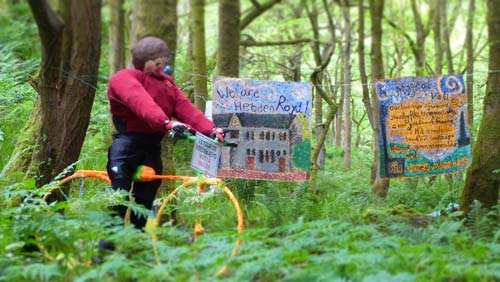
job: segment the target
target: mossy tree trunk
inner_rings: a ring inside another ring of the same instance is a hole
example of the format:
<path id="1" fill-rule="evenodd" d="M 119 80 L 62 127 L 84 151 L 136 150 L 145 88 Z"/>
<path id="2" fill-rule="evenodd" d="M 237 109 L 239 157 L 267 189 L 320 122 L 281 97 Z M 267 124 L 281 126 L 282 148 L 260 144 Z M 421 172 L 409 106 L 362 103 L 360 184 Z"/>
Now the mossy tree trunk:
<path id="1" fill-rule="evenodd" d="M 205 42 L 205 22 L 204 18 L 205 0 L 191 0 L 191 29 L 192 51 L 191 58 L 194 75 L 192 77 L 194 92 L 194 103 L 197 108 L 204 112 L 206 101 L 208 97 L 207 82 L 206 53 Z"/>
<path id="2" fill-rule="evenodd" d="M 434 70 L 435 74 L 441 74 L 443 67 L 443 50 L 442 46 L 441 23 L 441 13 L 437 12 L 433 16 L 432 23 L 433 21 L 433 27 L 432 27 L 434 39 L 434 55 L 435 53 L 434 62 L 435 65 Z M 437 11 L 441 10 L 441 0 L 433 0 L 431 7 Z"/>
<path id="3" fill-rule="evenodd" d="M 452 27 L 449 26 L 448 21 L 448 15 L 447 11 L 448 7 L 448 1 L 444 0 L 439 0 L 441 1 L 439 10 L 441 21 L 441 28 L 442 40 L 443 48 L 445 52 L 445 56 L 447 65 L 447 69 L 448 73 L 455 73 L 455 70 L 453 62 L 453 56 L 451 48 L 450 39 L 450 35 Z"/>
<path id="4" fill-rule="evenodd" d="M 314 40 L 311 43 L 311 47 L 314 59 L 316 66 L 320 66 L 322 63 L 322 55 L 320 46 L 319 41 L 320 41 L 319 18 L 318 20 L 319 10 L 316 1 L 312 1 L 310 7 L 306 4 L 306 9 L 311 26 Z M 323 122 L 323 99 L 321 98 L 320 91 L 316 88 L 314 99 L 314 133 L 317 141 L 319 140 L 322 133 L 325 129 L 325 125 Z M 324 166 L 325 162 L 325 148 L 324 144 L 319 145 L 317 142 L 316 146 L 320 146 L 318 149 L 318 153 L 316 158 L 312 162 L 316 164 L 318 168 Z M 318 87 L 322 87 L 324 76 L 322 70 L 315 75 L 315 80 L 319 83 Z"/>
<path id="5" fill-rule="evenodd" d="M 29 176 L 36 176 L 37 187 L 49 182 L 63 170 L 77 161 L 79 156 L 89 122 L 91 110 L 96 89 L 101 43 L 101 0 L 92 0 L 66 1 L 61 3 L 56 12 L 46 0 L 30 0 L 28 2 L 37 25 L 42 47 L 39 78 L 33 84 L 39 95 L 39 108 L 35 107 L 34 111 L 39 111 L 39 117 L 32 117 L 29 122 L 36 125 L 32 138 L 35 142 L 30 159 L 24 157 L 19 167 L 11 168 L 13 170 L 24 172 Z M 24 148 L 16 148 L 14 152 L 20 152 Z M 23 146 L 27 143 L 20 142 L 18 146 Z"/>
<path id="6" fill-rule="evenodd" d="M 110 76 L 117 72 L 119 70 L 125 68 L 125 23 L 123 6 L 124 0 L 108 0 L 110 18 L 109 27 L 109 72 Z"/>
<path id="7" fill-rule="evenodd" d="M 344 68 L 343 66 L 344 78 L 344 106 L 344 140 L 343 144 L 344 152 L 344 169 L 349 170 L 351 169 L 351 154 L 352 134 L 351 101 L 351 29 L 351 22 L 350 7 L 346 4 L 342 9 L 344 17 L 344 38 L 343 52 L 344 61 L 343 59 Z"/>
<path id="8" fill-rule="evenodd" d="M 240 0 L 219 0 L 219 20 L 217 60 L 217 75 L 229 77 L 239 77 L 239 53 L 240 31 Z"/>
<path id="9" fill-rule="evenodd" d="M 358 7 L 359 20 L 358 27 L 358 50 L 357 48 L 359 64 L 360 78 L 362 85 L 362 99 L 366 112 L 368 115 L 369 122 L 372 127 L 374 122 L 372 112 L 373 112 L 368 85 L 368 78 L 366 73 L 365 54 L 365 46 L 364 42 L 365 38 L 365 19 L 364 0 L 359 0 Z"/>
<path id="10" fill-rule="evenodd" d="M 415 43 L 412 49 L 415 56 L 416 72 L 416 76 L 422 76 L 425 72 L 425 42 L 428 35 L 430 31 L 430 22 L 432 22 L 433 14 L 433 9 L 430 9 L 429 14 L 428 20 L 427 24 L 424 24 L 422 19 L 421 10 L 416 0 L 411 0 L 411 9 L 414 16 L 415 27 L 416 33 L 416 38 Z"/>
<path id="11" fill-rule="evenodd" d="M 372 38 L 371 45 L 372 80 L 383 79 L 385 75 L 382 53 L 382 20 L 383 16 L 384 0 L 370 0 L 370 14 L 372 23 L 371 28 L 371 34 Z M 374 141 L 374 155 L 372 167 L 372 190 L 377 197 L 382 198 L 386 197 L 389 187 L 389 180 L 380 178 L 380 146 L 379 123 L 379 115 L 377 97 L 375 90 L 375 88 L 372 88 L 372 97 L 373 111 L 372 113 Z"/>
<path id="12" fill-rule="evenodd" d="M 177 9 L 177 0 L 139 0 L 135 2 L 132 18 L 133 17 L 130 39 L 131 37 L 131 46 L 133 46 L 138 40 L 147 35 L 157 36 L 163 39 L 167 44 L 173 56 L 172 56 L 170 64 L 174 70 L 175 57 L 177 42 L 177 26 L 178 22 Z"/>
<path id="13" fill-rule="evenodd" d="M 321 133 L 317 138 L 311 157 L 311 174 L 309 188 L 310 191 L 318 191 L 317 180 L 318 172 L 320 168 L 320 160 L 319 156 L 324 146 L 330 125 L 339 107 L 338 106 L 333 99 L 334 93 L 330 92 L 331 88 L 323 86 L 323 72 L 328 66 L 335 51 L 336 43 L 335 26 L 333 22 L 332 10 L 324 0 L 323 2 L 323 7 L 326 12 L 328 21 L 328 29 L 330 37 L 330 44 L 326 46 L 321 55 L 319 46 L 316 39 L 312 44 L 312 48 L 315 58 L 316 66 L 310 77 L 310 80 L 317 94 L 316 99 L 324 100 L 328 105 L 328 110 L 324 124 L 321 124 L 322 129 Z M 312 11 L 307 5 L 305 6 L 315 38 L 319 38 L 319 28 L 317 20 L 317 8 L 315 8 L 315 2 Z"/>
<path id="14" fill-rule="evenodd" d="M 474 23 L 475 5 L 475 0 L 470 0 L 469 5 L 467 20 L 466 35 L 465 43 L 466 49 L 466 58 L 467 63 L 466 68 L 467 77 L 466 80 L 467 102 L 467 112 L 469 131 L 472 132 L 474 120 L 474 100 L 473 102 L 474 94 L 474 55 L 473 32 Z M 473 140 L 473 138 L 470 139 Z"/>
<path id="15" fill-rule="evenodd" d="M 500 184 L 500 147 L 498 143 L 500 139 L 500 74 L 496 70 L 500 69 L 500 5 L 494 0 L 488 0 L 488 30 L 489 52 L 489 69 L 487 85 L 484 101 L 483 115 L 481 120 L 477 140 L 474 146 L 472 163 L 467 171 L 465 184 L 461 199 L 461 209 L 465 211 L 469 211 L 471 205 L 474 200 L 478 200 L 485 207 L 490 208 L 498 204 Z"/>

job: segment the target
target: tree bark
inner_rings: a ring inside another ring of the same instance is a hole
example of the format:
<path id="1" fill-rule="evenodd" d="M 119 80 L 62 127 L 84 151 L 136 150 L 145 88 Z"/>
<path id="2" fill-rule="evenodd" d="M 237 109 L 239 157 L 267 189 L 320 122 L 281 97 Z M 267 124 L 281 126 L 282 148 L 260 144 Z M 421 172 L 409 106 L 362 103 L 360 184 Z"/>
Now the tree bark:
<path id="1" fill-rule="evenodd" d="M 443 57 L 442 46 L 441 23 L 441 17 L 440 13 L 434 13 L 433 22 L 434 45 L 435 59 L 435 74 L 441 74 L 442 72 L 442 65 Z M 433 9 L 437 10 L 438 12 L 441 8 L 441 0 L 434 0 L 434 4 Z"/>
<path id="2" fill-rule="evenodd" d="M 87 129 L 95 93 L 100 54 L 101 40 L 101 0 L 67 1 L 59 9 L 59 15 L 54 11 L 45 0 L 30 0 L 29 5 L 38 27 L 42 48 L 40 75 L 36 83 L 39 92 L 40 106 L 40 125 L 34 138 L 37 144 L 28 167 L 18 168 L 28 174 L 36 176 L 37 187 L 46 184 L 67 167 L 73 165 L 78 159 Z"/>
<path id="3" fill-rule="evenodd" d="M 365 38 L 365 21 L 364 0 L 359 0 L 358 5 L 359 22 L 358 27 L 358 58 L 359 64 L 360 78 L 362 85 L 362 100 L 367 113 L 370 125 L 373 127 L 373 111 L 370 99 L 370 95 L 368 85 L 368 80 L 366 72 L 365 53 L 365 46 L 364 42 Z"/>
<path id="4" fill-rule="evenodd" d="M 204 18 L 205 0 L 191 0 L 191 28 L 192 34 L 191 38 L 192 42 L 192 64 L 194 73 L 192 78 L 194 93 L 194 103 L 197 108 L 204 112 L 207 98 L 208 98 L 207 81 L 206 55 L 205 40 L 205 22 Z"/>
<path id="5" fill-rule="evenodd" d="M 484 99 L 483 115 L 481 121 L 476 143 L 475 143 L 473 152 L 472 163 L 467 171 L 465 184 L 461 199 L 461 209 L 468 212 L 473 201 L 477 200 L 482 203 L 483 207 L 490 208 L 498 204 L 500 184 L 500 146 L 497 145 L 500 138 L 500 73 L 496 70 L 500 70 L 500 5 L 494 0 L 488 0 L 488 16 L 489 67 L 488 78 L 486 92 Z"/>
<path id="6" fill-rule="evenodd" d="M 467 52 L 467 62 L 466 71 L 467 75 L 466 80 L 467 102 L 467 111 L 468 123 L 469 131 L 472 132 L 474 120 L 474 100 L 473 102 L 474 94 L 474 57 L 473 34 L 473 28 L 475 9 L 475 0 L 470 0 L 469 5 L 467 23 L 465 44 Z M 474 139 L 470 137 L 471 141 Z"/>
<path id="7" fill-rule="evenodd" d="M 318 11 L 316 1 L 312 1 L 312 7 L 306 6 L 306 9 L 311 26 L 314 38 L 314 40 L 311 45 L 314 59 L 316 66 L 322 65 L 322 58 L 321 51 L 319 43 L 319 34 Z M 315 129 L 314 133 L 317 141 L 325 129 L 323 121 L 323 100 L 319 92 L 318 88 L 315 88 L 314 107 L 314 119 Z M 320 167 L 325 164 L 325 148 L 324 144 L 320 145 L 317 157 L 314 161 Z M 323 79 L 323 72 L 318 72 L 315 80 L 318 85 L 314 85 L 317 86 L 322 87 Z"/>
<path id="8" fill-rule="evenodd" d="M 315 60 L 317 65 L 310 77 L 311 82 L 319 95 L 315 99 L 323 99 L 328 105 L 328 110 L 323 128 L 324 129 L 319 136 L 313 150 L 311 160 L 311 178 L 309 188 L 312 191 L 317 190 L 316 182 L 319 169 L 319 156 L 324 145 L 330 125 L 338 108 L 337 104 L 335 104 L 332 98 L 333 93 L 327 93 L 322 85 L 323 77 L 321 75 L 329 64 L 334 53 L 336 44 L 335 27 L 333 23 L 333 19 L 328 6 L 326 0 L 323 0 L 323 6 L 328 18 L 328 28 L 330 35 L 330 44 L 322 56 L 318 56 L 319 45 L 312 44 L 312 49 L 316 51 Z M 314 14 L 306 4 L 306 9 L 315 37 L 319 35 L 319 30 L 317 27 Z"/>
<path id="9" fill-rule="evenodd" d="M 450 27 L 448 26 L 447 11 L 448 6 L 446 0 L 440 0 L 440 6 L 441 28 L 442 36 L 445 52 L 447 65 L 447 69 L 448 73 L 454 73 L 454 67 L 451 48 L 450 41 L 450 31 L 449 33 Z"/>
<path id="10" fill-rule="evenodd" d="M 109 75 L 111 76 L 121 69 L 125 68 L 125 23 L 123 5 L 123 0 L 108 0 L 110 18 L 109 29 Z"/>
<path id="11" fill-rule="evenodd" d="M 405 47 L 404 40 L 398 32 L 392 34 L 392 39 L 394 43 L 395 55 L 395 66 L 390 68 L 389 75 L 391 77 L 401 77 L 404 64 L 403 60 L 405 53 Z M 394 21 L 399 20 L 402 30 L 406 30 L 406 18 L 401 16 L 401 11 L 405 11 L 407 9 L 405 5 L 403 5 L 402 1 L 398 0 L 390 0 L 389 9 L 390 19 L 391 17 L 391 22 L 396 22 Z M 395 1 L 399 1 L 399 5 L 394 4 Z M 394 75 L 393 71 L 394 67 L 396 69 L 396 73 Z"/>
<path id="12" fill-rule="evenodd" d="M 176 46 L 177 48 L 177 25 L 178 21 L 177 10 L 177 0 L 138 0 L 135 2 L 131 34 L 131 46 L 133 46 L 138 40 L 147 35 L 157 36 L 164 39 L 173 55 L 170 62 L 173 71 L 174 73 Z"/>
<path id="13" fill-rule="evenodd" d="M 349 170 L 351 167 L 351 152 L 352 136 L 351 132 L 352 128 L 351 115 L 351 66 L 350 62 L 351 52 L 351 22 L 350 9 L 346 4 L 343 8 L 344 20 L 344 70 L 345 74 L 344 79 L 345 89 L 344 98 L 344 142 L 344 169 Z"/>
<path id="14" fill-rule="evenodd" d="M 384 66 L 382 56 L 382 21 L 384 4 L 384 0 L 370 0 L 370 12 L 372 24 L 371 25 L 371 37 L 372 35 L 371 49 L 372 80 L 383 79 L 385 75 L 384 70 Z M 380 178 L 380 146 L 379 123 L 379 114 L 378 107 L 374 107 L 373 115 L 374 153 L 372 168 L 372 190 L 377 197 L 382 198 L 386 197 L 389 187 L 389 180 Z M 375 88 L 372 88 L 372 105 L 378 105 Z"/>
<path id="15" fill-rule="evenodd" d="M 336 112 L 335 117 L 335 130 L 334 143 L 336 147 L 342 147 L 343 125 L 343 106 L 339 106 Z M 338 105 L 344 105 L 345 86 L 344 81 L 345 81 L 344 60 L 343 56 L 341 56 L 340 79 L 340 87 L 339 100 Z"/>
<path id="16" fill-rule="evenodd" d="M 424 26 L 419 8 L 417 6 L 416 0 L 411 0 L 411 7 L 414 17 L 416 33 L 416 43 L 415 47 L 416 55 L 416 76 L 422 76 L 425 71 L 425 42 L 426 38 L 429 33 L 429 29 L 428 26 Z M 432 19 L 433 14 L 433 10 L 431 9 L 429 18 Z"/>
<path id="17" fill-rule="evenodd" d="M 219 28 L 218 39 L 217 62 L 217 75 L 229 77 L 239 77 L 239 52 L 240 30 L 240 0 L 219 0 Z"/>

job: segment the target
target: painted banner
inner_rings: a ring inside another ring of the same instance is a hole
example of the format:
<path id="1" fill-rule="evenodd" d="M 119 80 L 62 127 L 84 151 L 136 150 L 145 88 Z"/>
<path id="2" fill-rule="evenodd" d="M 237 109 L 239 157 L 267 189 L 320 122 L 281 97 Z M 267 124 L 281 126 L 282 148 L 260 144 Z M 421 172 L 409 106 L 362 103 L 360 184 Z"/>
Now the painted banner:
<path id="1" fill-rule="evenodd" d="M 238 143 L 237 147 L 224 147 L 218 173 L 218 177 L 227 177 L 284 181 L 305 181 L 309 179 L 311 150 L 311 84 L 303 82 L 287 82 L 263 81 L 221 77 L 216 77 L 214 82 L 212 118 L 217 127 L 227 129 L 226 137 L 228 141 Z"/>
<path id="2" fill-rule="evenodd" d="M 455 172 L 468 166 L 471 160 L 470 139 L 466 116 L 466 97 L 463 76 L 452 74 L 420 78 L 412 77 L 378 81 L 375 85 L 379 103 L 381 177 L 386 178 L 408 177 L 438 174 Z"/>

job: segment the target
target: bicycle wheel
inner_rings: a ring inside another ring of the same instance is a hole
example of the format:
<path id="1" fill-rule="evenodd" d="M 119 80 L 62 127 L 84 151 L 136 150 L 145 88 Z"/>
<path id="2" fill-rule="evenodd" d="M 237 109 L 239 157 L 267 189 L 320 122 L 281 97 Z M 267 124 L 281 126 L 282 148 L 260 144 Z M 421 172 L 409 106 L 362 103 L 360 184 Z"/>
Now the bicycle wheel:
<path id="1" fill-rule="evenodd" d="M 155 230 L 152 234 L 154 241 L 161 240 L 169 240 L 170 244 L 191 243 L 200 236 L 205 233 L 229 234 L 230 233 L 236 234 L 236 241 L 231 252 L 232 256 L 237 256 L 242 242 L 239 235 L 244 231 L 244 221 L 242 211 L 236 198 L 228 187 L 227 188 L 222 180 L 215 178 L 193 177 L 187 177 L 184 182 L 168 195 L 160 200 L 161 204 L 159 207 L 154 224 Z M 162 223 L 162 219 L 165 214 L 170 214 L 173 210 L 176 214 L 176 220 L 175 224 L 171 221 L 166 223 Z M 157 228 L 168 226 L 175 228 L 168 228 L 171 231 L 161 231 L 167 228 Z M 181 235 L 184 231 L 184 237 Z"/>
<path id="2" fill-rule="evenodd" d="M 71 203 L 78 202 L 82 203 L 90 199 L 99 198 L 98 195 L 110 187 L 110 181 L 105 171 L 85 170 L 79 170 L 71 175 L 61 180 L 49 190 L 50 191 L 43 196 L 44 201 L 66 201 L 71 204 Z"/>

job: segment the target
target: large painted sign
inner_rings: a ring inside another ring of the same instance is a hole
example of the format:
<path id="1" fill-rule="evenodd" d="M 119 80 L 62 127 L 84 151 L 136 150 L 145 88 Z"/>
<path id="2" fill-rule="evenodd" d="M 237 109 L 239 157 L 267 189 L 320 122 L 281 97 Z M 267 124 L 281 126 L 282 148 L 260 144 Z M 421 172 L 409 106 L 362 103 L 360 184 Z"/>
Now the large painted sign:
<path id="1" fill-rule="evenodd" d="M 464 83 L 462 76 L 453 74 L 419 78 L 413 77 L 377 81 L 375 85 L 379 103 L 380 122 L 381 178 L 409 177 L 453 172 L 465 168 L 471 162 L 470 151 L 470 136 L 468 131 L 466 115 L 466 97 Z"/>
<path id="2" fill-rule="evenodd" d="M 285 181 L 304 181 L 309 179 L 311 148 L 311 84 L 302 82 L 286 82 L 264 81 L 220 77 L 216 77 L 214 82 L 212 118 L 216 126 L 227 129 L 226 139 L 239 145 L 231 148 L 224 147 L 218 173 L 218 177 L 228 177 Z"/>

